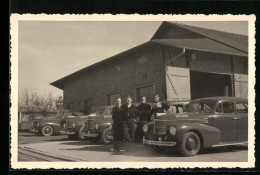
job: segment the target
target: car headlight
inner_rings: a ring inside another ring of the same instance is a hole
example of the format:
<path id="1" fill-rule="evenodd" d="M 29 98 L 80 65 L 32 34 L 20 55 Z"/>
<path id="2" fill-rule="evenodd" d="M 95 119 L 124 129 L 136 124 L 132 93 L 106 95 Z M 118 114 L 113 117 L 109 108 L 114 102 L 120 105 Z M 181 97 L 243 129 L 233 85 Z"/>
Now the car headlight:
<path id="1" fill-rule="evenodd" d="M 108 124 L 110 125 L 108 126 L 111 131 L 113 126 L 111 125 L 113 124 Z"/>
<path id="2" fill-rule="evenodd" d="M 147 125 L 143 125 L 143 131 L 144 133 L 148 132 L 148 126 Z"/>
<path id="3" fill-rule="evenodd" d="M 75 128 L 76 126 L 76 124 L 74 122 L 72 125 L 72 128 Z"/>
<path id="4" fill-rule="evenodd" d="M 36 123 L 38 124 L 35 126 L 39 127 L 40 125 L 40 123 Z"/>
<path id="5" fill-rule="evenodd" d="M 99 127 L 99 126 L 98 122 L 97 124 L 96 122 L 94 127 L 97 131 Z"/>
<path id="6" fill-rule="evenodd" d="M 176 133 L 176 128 L 172 126 L 169 128 L 169 133 L 174 136 Z"/>

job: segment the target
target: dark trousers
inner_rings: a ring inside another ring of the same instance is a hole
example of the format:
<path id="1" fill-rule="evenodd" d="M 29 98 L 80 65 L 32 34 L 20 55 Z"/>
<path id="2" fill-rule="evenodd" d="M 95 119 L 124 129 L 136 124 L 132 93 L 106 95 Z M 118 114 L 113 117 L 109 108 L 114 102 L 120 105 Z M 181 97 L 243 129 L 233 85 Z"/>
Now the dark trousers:
<path id="1" fill-rule="evenodd" d="M 136 134 L 135 139 L 136 137 L 136 142 L 141 143 L 142 143 L 142 139 L 144 134 L 143 129 L 144 124 L 148 123 L 146 122 L 148 121 L 139 121 L 138 125 L 137 126 Z"/>
<path id="2" fill-rule="evenodd" d="M 135 120 L 126 120 L 128 121 L 123 121 L 123 134 L 125 139 L 131 142 L 132 142 L 135 140 L 134 136 L 135 138 L 135 133 L 137 126 L 135 122 L 133 121 Z"/>
<path id="3" fill-rule="evenodd" d="M 123 125 L 121 124 L 117 125 L 113 125 L 113 145 L 114 149 L 119 150 L 120 148 L 121 143 L 123 139 L 123 133 L 122 135 L 123 131 Z"/>

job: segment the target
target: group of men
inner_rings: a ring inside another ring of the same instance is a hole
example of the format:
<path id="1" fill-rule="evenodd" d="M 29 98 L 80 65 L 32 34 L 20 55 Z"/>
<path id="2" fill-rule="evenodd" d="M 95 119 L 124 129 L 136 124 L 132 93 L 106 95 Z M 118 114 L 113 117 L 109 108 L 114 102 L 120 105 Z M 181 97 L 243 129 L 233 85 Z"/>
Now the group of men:
<path id="1" fill-rule="evenodd" d="M 113 144 L 114 146 L 113 151 L 117 153 L 120 149 L 120 145 L 121 141 L 125 140 L 129 142 L 133 142 L 140 143 L 142 142 L 143 130 L 143 128 L 142 130 L 144 124 L 150 122 L 156 114 L 157 113 L 161 113 L 165 112 L 170 108 L 168 104 L 161 101 L 159 95 L 155 94 L 154 97 L 154 104 L 151 105 L 146 103 L 146 98 L 145 96 L 141 97 L 141 101 L 140 105 L 136 106 L 137 105 L 132 104 L 132 100 L 131 96 L 127 95 L 126 98 L 126 104 L 122 105 L 121 103 L 121 99 L 120 97 L 116 98 L 116 105 L 113 109 L 112 115 L 113 123 Z"/>

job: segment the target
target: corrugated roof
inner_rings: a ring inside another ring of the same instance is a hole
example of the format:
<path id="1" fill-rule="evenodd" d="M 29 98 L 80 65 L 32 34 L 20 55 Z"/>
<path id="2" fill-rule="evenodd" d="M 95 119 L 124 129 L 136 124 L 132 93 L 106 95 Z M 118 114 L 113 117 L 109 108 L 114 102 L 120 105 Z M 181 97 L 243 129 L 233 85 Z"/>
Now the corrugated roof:
<path id="1" fill-rule="evenodd" d="M 207 51 L 217 53 L 222 53 L 226 54 L 243 56 L 247 56 L 247 53 L 233 48 L 215 41 L 208 38 L 199 38 L 197 39 L 155 39 L 151 41 L 151 42 L 164 45 L 177 47 L 182 48 L 190 49 L 194 50 Z"/>
<path id="2" fill-rule="evenodd" d="M 241 50 L 245 52 L 248 52 L 248 37 L 244 35 L 236 34 L 225 32 L 209 29 L 197 27 L 187 25 L 172 23 L 174 22 L 169 22 L 170 24 L 175 25 L 193 32 L 204 36 L 217 41 L 235 48 Z"/>

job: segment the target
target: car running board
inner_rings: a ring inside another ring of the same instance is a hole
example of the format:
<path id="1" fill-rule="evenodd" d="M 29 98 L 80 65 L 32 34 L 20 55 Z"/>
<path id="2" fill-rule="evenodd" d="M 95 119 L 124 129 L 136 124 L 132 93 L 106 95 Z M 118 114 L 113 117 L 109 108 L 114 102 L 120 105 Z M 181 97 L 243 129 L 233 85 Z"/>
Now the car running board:
<path id="1" fill-rule="evenodd" d="M 228 146 L 235 145 L 246 145 L 249 143 L 247 142 L 220 142 L 219 144 L 213 145 L 211 146 L 214 147 Z"/>

